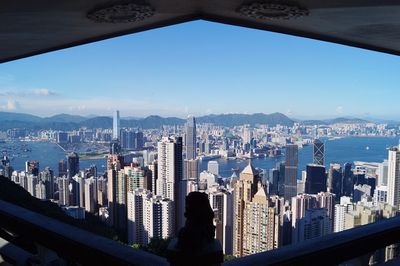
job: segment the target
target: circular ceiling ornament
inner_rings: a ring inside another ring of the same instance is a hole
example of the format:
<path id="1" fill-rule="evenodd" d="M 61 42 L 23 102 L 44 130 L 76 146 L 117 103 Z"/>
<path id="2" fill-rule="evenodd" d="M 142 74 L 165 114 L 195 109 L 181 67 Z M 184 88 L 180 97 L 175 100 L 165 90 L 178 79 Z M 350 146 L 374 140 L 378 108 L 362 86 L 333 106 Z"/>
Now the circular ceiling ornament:
<path id="1" fill-rule="evenodd" d="M 257 2 L 250 4 L 241 6 L 237 12 L 245 16 L 256 19 L 261 20 L 285 20 L 307 16 L 309 13 L 309 11 L 296 5 L 283 4 L 271 3 L 264 3 Z"/>
<path id="2" fill-rule="evenodd" d="M 90 12 L 87 15 L 88 18 L 96 22 L 103 23 L 127 23 L 141 21 L 150 17 L 154 15 L 154 9 L 150 5 L 144 4 L 140 4 L 129 3 L 125 4 L 118 4 L 111 6 L 103 8 L 98 9 Z"/>

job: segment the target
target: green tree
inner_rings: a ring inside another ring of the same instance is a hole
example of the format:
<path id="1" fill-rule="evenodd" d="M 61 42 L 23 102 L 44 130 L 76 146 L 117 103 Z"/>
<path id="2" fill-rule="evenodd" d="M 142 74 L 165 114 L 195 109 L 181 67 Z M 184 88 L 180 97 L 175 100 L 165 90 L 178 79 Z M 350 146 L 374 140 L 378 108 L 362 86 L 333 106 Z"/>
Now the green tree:
<path id="1" fill-rule="evenodd" d="M 166 257 L 167 253 L 167 249 L 169 244 L 171 240 L 170 238 L 165 239 L 159 238 L 151 238 L 150 242 L 147 247 L 147 251 L 148 251 L 159 256 Z"/>

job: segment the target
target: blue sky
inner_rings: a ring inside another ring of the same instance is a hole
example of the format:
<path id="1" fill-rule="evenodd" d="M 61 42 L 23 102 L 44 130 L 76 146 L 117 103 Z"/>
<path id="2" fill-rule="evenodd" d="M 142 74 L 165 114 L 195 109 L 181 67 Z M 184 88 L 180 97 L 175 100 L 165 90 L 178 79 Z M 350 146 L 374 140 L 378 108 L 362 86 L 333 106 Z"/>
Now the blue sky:
<path id="1" fill-rule="evenodd" d="M 400 120 L 400 110 L 398 102 L 400 98 L 400 59 L 395 56 L 302 38 L 202 21 L 196 21 L 135 34 L 19 60 L 0 65 L 0 110 L 32 113 L 43 117 L 59 113 L 111 115 L 113 109 L 119 109 L 122 116 L 145 116 L 153 114 L 184 117 L 189 114 L 200 115 L 212 113 L 230 113 L 281 112 L 295 118 L 322 118 L 342 116 L 375 117 Z"/>

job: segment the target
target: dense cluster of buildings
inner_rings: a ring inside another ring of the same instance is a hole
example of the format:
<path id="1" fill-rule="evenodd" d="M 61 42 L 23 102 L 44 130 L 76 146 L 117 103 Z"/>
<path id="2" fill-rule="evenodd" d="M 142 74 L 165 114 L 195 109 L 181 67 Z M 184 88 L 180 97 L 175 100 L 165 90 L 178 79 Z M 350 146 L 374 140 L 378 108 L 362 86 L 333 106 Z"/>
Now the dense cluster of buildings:
<path id="1" fill-rule="evenodd" d="M 251 128 L 247 126 L 236 128 L 229 132 L 224 129 L 207 125 L 196 125 L 195 117 L 189 117 L 183 130 L 168 126 L 158 131 L 141 132 L 120 127 L 119 114 L 115 112 L 106 173 L 97 173 L 96 166 L 80 170 L 78 153 L 67 154 L 67 159 L 59 162 L 59 173 L 57 177 L 49 167 L 39 172 L 39 161 L 27 161 L 25 171 L 13 171 L 6 157 L 1 162 L 1 170 L 4 175 L 23 187 L 37 198 L 55 201 L 74 217 L 83 218 L 85 212 L 97 213 L 99 217 L 123 235 L 129 244 L 147 245 L 152 238 L 173 238 L 184 225 L 185 196 L 192 191 L 199 191 L 207 194 L 214 213 L 215 236 L 222 244 L 224 253 L 239 257 L 302 242 L 306 240 L 345 230 L 397 215 L 400 205 L 400 147 L 388 150 L 388 159 L 381 163 L 360 162 L 340 164 L 331 162 L 326 169 L 324 142 L 317 138 L 306 143 L 313 145 L 313 158 L 298 178 L 298 151 L 304 142 L 295 136 L 300 127 L 293 131 L 283 127 L 276 126 L 273 132 L 267 127 Z M 285 159 L 267 172 L 252 166 L 251 161 L 238 175 L 234 172 L 232 176 L 221 177 L 218 161 L 209 160 L 207 170 L 199 172 L 199 160 L 212 153 L 229 157 L 230 153 L 245 155 L 261 154 L 264 150 L 270 155 L 280 153 L 281 148 L 284 152 Z M 373 261 L 383 261 L 396 255 L 398 251 L 396 244 L 374 254 Z M 140 156 L 128 159 L 122 151 L 131 150 L 141 150 Z M 306 128 L 312 132 L 319 134 L 320 129 Z M 272 141 L 276 146 L 267 146 Z"/>

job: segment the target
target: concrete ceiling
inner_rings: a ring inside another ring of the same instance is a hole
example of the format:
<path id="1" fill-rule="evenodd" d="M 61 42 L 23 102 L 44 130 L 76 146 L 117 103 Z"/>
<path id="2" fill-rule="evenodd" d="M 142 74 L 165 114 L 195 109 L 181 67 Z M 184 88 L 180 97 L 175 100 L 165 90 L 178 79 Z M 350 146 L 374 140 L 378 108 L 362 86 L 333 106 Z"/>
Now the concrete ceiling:
<path id="1" fill-rule="evenodd" d="M 396 55 L 400 55 L 400 0 L 336 0 L 332 1 L 312 0 L 285 1 L 201 0 L 140 0 L 136 1 L 72 0 L 1 0 L 0 5 L 0 63 L 47 52 L 118 36 L 199 19 L 300 36 L 362 48 Z"/>

